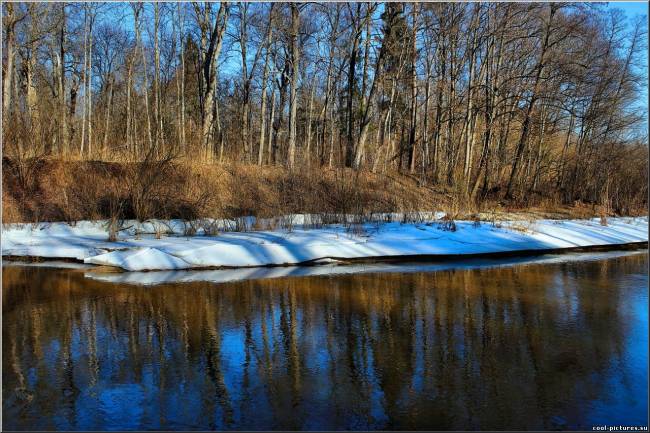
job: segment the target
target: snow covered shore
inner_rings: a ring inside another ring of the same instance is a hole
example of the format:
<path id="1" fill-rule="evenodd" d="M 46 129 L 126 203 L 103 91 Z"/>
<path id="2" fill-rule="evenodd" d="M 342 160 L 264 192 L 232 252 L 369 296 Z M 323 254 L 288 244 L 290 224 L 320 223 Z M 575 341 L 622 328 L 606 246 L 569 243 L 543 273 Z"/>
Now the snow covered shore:
<path id="1" fill-rule="evenodd" d="M 502 268 L 522 265 L 563 263 L 595 261 L 640 254 L 644 251 L 615 250 L 602 252 L 581 252 L 561 254 L 547 254 L 531 256 L 487 258 L 417 263 L 410 262 L 390 263 L 371 263 L 349 264 L 342 266 L 334 264 L 326 264 L 318 266 L 297 266 L 263 267 L 207 270 L 176 270 L 129 272 L 105 272 L 88 269 L 84 274 L 85 278 L 111 283 L 152 286 L 160 284 L 202 282 L 224 283 L 248 280 L 300 277 L 377 273 L 395 273 L 434 272 L 450 270 L 486 269 L 498 267 Z M 48 263 L 36 263 L 29 266 L 43 266 Z M 67 263 L 67 265 L 86 266 L 90 265 Z"/>
<path id="2" fill-rule="evenodd" d="M 334 260 L 389 257 L 469 255 L 565 249 L 581 247 L 621 245 L 648 241 L 648 217 L 632 218 L 609 218 L 606 227 L 597 220 L 539 220 L 534 222 L 476 223 L 464 221 L 455 222 L 455 231 L 446 229 L 441 222 L 365 224 L 361 233 L 353 234 L 338 224 L 315 229 L 298 228 L 291 231 L 228 232 L 213 236 L 183 236 L 177 222 L 166 222 L 172 234 L 158 238 L 153 233 L 161 230 L 152 223 L 121 232 L 117 242 L 108 242 L 105 222 L 82 221 L 74 225 L 59 223 L 8 225 L 2 228 L 2 256 L 27 256 L 49 258 L 73 258 L 90 264 L 114 266 L 129 271 L 195 269 L 219 267 L 247 267 L 312 263 L 327 263 Z"/>

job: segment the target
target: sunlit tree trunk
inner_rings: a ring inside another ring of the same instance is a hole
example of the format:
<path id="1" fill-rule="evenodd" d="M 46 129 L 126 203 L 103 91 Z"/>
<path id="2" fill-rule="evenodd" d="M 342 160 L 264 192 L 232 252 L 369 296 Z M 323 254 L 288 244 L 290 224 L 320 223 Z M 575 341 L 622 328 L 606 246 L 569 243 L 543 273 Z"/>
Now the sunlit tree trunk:
<path id="1" fill-rule="evenodd" d="M 145 113 L 147 125 L 148 153 L 153 149 L 154 142 L 153 144 L 151 125 L 149 102 L 148 92 L 149 92 L 147 67 L 145 50 L 141 40 L 139 17 L 143 7 L 142 4 L 132 4 L 134 16 L 134 22 L 136 37 L 136 47 L 140 47 L 143 69 L 143 84 L 144 86 L 143 93 L 145 105 Z"/>
<path id="2" fill-rule="evenodd" d="M 263 164 L 266 125 L 266 115 L 267 93 L 267 87 L 269 71 L 269 62 L 273 29 L 273 14 L 274 4 L 271 2 L 269 13 L 269 18 L 266 37 L 265 40 L 265 50 L 266 50 L 263 70 L 261 99 L 260 112 L 260 133 L 258 153 L 258 166 Z"/>
<path id="3" fill-rule="evenodd" d="M 161 106 L 160 83 L 160 61 L 159 38 L 160 17 L 159 4 L 158 2 L 154 2 L 154 29 L 153 33 L 154 39 L 154 110 L 155 132 L 156 130 L 154 144 L 157 152 L 159 151 L 163 140 L 162 133 L 163 135 Z"/>
<path id="4" fill-rule="evenodd" d="M 299 36 L 300 18 L 298 5 L 294 3 L 290 3 L 291 13 L 291 45 L 290 49 L 291 61 L 291 83 L 289 105 L 290 114 L 289 115 L 289 131 L 287 166 L 291 169 L 294 167 L 296 142 L 297 124 L 297 98 L 298 70 L 300 58 Z"/>
<path id="5" fill-rule="evenodd" d="M 418 20 L 417 16 L 418 12 L 418 3 L 412 3 L 412 21 L 411 44 L 412 55 L 411 60 L 411 96 L 410 119 L 409 144 L 409 171 L 413 174 L 415 170 L 416 152 L 416 131 L 418 122 L 417 121 L 417 30 Z"/>
<path id="6" fill-rule="evenodd" d="M 225 2 L 221 2 L 217 17 L 212 28 L 209 40 L 203 56 L 202 70 L 206 87 L 203 100 L 205 105 L 204 112 L 202 129 L 203 145 L 207 152 L 212 148 L 211 143 L 214 139 L 213 135 L 215 114 L 216 110 L 216 96 L 217 78 L 216 63 L 220 53 L 227 24 L 229 13 L 229 4 Z M 203 27 L 208 27 L 206 22 Z"/>

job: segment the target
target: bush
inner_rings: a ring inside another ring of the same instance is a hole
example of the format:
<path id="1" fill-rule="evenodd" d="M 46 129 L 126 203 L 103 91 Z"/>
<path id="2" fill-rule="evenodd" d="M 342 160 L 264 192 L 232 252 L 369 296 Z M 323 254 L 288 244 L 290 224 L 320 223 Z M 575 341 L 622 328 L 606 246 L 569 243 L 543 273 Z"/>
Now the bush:
<path id="1" fill-rule="evenodd" d="M 446 214 L 438 223 L 438 229 L 446 231 L 456 232 L 457 228 L 456 224 L 452 215 Z"/>

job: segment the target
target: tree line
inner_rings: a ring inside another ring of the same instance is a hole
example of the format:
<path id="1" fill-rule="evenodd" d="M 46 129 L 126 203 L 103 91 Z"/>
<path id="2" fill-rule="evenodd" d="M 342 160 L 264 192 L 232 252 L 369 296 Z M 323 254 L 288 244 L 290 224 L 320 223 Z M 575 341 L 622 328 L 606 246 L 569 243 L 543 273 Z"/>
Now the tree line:
<path id="1" fill-rule="evenodd" d="M 508 199 L 546 193 L 568 204 L 578 200 L 597 202 L 635 200 L 647 204 L 647 112 L 637 103 L 648 82 L 642 64 L 648 34 L 642 19 L 631 22 L 621 11 L 592 4 L 564 3 L 175 3 L 131 3 L 7 3 L 3 4 L 3 148 L 5 156 L 15 158 L 45 157 L 115 161 L 138 161 L 174 157 L 196 162 L 277 165 L 292 169 L 341 167 L 384 174 L 398 173 L 418 179 L 421 184 L 454 188 L 475 201 L 492 193 Z"/>

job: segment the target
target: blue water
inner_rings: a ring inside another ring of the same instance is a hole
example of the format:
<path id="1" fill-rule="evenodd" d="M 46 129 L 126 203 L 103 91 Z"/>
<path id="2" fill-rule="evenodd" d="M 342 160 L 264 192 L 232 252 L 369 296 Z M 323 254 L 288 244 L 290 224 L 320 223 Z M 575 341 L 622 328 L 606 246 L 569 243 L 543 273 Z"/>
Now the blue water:
<path id="1" fill-rule="evenodd" d="M 598 425 L 646 426 L 648 422 L 648 253 L 635 253 L 585 261 L 514 263 L 507 267 L 438 270 L 434 272 L 378 273 L 281 278 L 219 284 L 203 281 L 141 286 L 87 279 L 80 270 L 12 266 L 3 268 L 3 428 L 50 430 L 363 430 L 386 429 L 438 430 L 589 429 Z"/>

